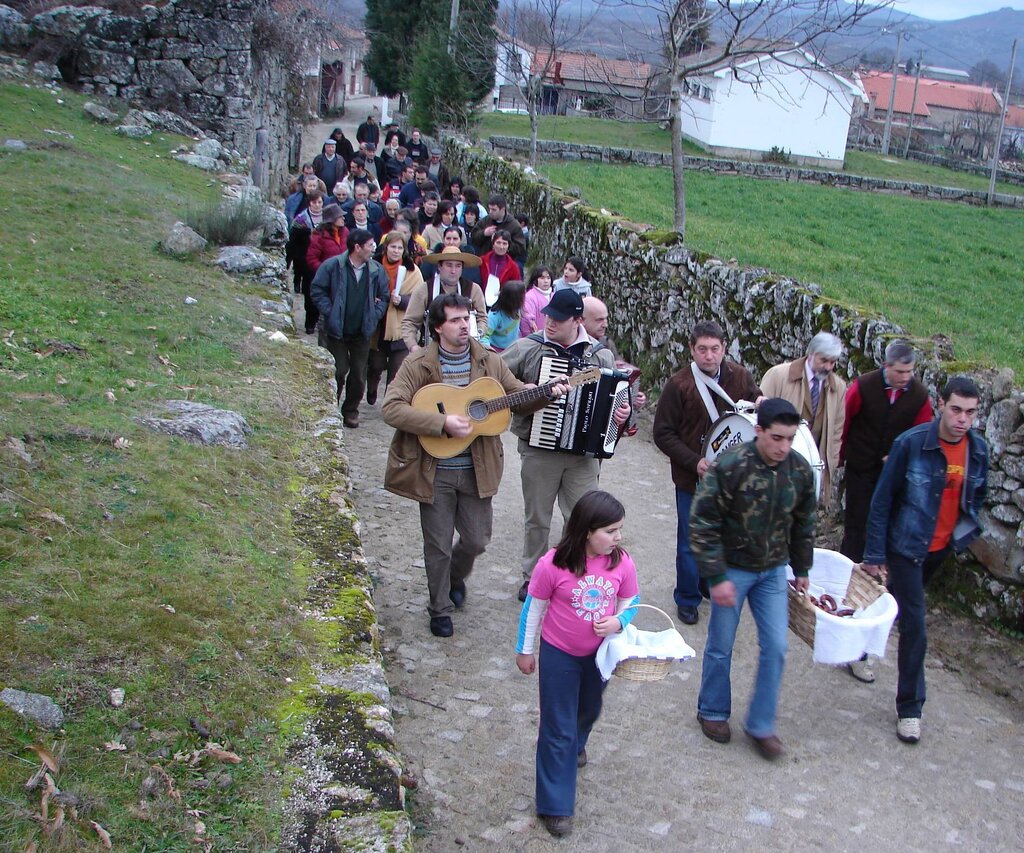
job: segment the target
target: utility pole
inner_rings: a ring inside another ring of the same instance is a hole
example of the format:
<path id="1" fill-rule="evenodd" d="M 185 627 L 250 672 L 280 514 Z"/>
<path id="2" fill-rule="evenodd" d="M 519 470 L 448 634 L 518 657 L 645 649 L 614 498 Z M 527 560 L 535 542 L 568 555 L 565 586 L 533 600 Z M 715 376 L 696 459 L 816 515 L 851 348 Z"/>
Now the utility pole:
<path id="1" fill-rule="evenodd" d="M 460 7 L 460 0 L 451 0 L 451 7 L 449 31 L 448 46 L 448 52 L 449 56 L 453 55 L 455 50 L 455 38 L 458 22 Z"/>
<path id="2" fill-rule="evenodd" d="M 916 106 L 916 100 L 921 73 L 921 59 L 924 51 L 919 51 L 919 55 L 916 64 L 916 73 L 908 124 L 907 136 L 903 154 L 903 159 L 908 159 L 913 127 L 914 114 Z"/>
<path id="3" fill-rule="evenodd" d="M 888 108 L 884 127 L 881 151 L 882 155 L 889 155 L 889 150 L 895 97 L 898 72 L 898 67 L 901 44 L 905 32 L 901 31 L 897 33 L 897 40 L 895 54 L 893 63 L 892 80 Z"/>
<path id="4" fill-rule="evenodd" d="M 987 202 L 988 207 L 993 205 L 999 161 L 999 157 L 1002 135 L 1005 125 L 1005 120 L 1008 108 L 1018 42 L 1015 38 L 1012 45 L 1010 64 L 1000 115 L 1000 120 L 995 140 Z"/>

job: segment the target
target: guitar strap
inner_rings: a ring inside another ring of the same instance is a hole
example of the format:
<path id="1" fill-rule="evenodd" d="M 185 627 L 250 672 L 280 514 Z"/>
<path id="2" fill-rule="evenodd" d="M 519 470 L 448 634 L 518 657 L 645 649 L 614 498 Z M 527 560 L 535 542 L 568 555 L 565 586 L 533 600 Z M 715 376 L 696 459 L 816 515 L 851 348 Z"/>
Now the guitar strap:
<path id="1" fill-rule="evenodd" d="M 736 405 L 732 399 L 716 381 L 702 372 L 695 362 L 691 361 L 690 365 L 696 387 L 712 423 L 718 419 L 719 413 L 711 398 L 709 391 L 713 391 L 720 397 L 735 411 Z"/>

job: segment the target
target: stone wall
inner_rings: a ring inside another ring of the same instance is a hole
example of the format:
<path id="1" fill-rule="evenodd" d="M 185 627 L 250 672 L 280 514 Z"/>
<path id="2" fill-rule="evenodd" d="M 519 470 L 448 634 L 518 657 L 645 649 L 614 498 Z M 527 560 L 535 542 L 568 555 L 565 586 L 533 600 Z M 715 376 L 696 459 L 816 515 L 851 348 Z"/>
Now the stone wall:
<path id="1" fill-rule="evenodd" d="M 517 164 L 447 141 L 449 167 L 485 193 L 494 189 L 507 195 L 510 210 L 530 216 L 532 259 L 557 265 L 571 253 L 587 258 L 596 294 L 607 301 L 614 338 L 625 356 L 643 369 L 645 386 L 657 390 L 674 371 L 688 362 L 687 332 L 696 320 L 714 318 L 724 326 L 730 341 L 730 355 L 760 377 L 769 366 L 801 356 L 810 338 L 819 331 L 831 331 L 843 340 L 847 351 L 839 370 L 849 378 L 879 366 L 886 345 L 895 338 L 907 338 L 903 329 L 885 319 L 823 297 L 819 285 L 798 282 L 763 269 L 740 267 L 686 248 L 675 232 L 659 231 L 605 214 L 530 175 Z M 950 374 L 968 372 L 979 382 L 983 396 L 978 425 L 993 451 L 990 495 L 984 514 L 986 533 L 973 552 L 985 566 L 963 563 L 966 581 L 955 593 L 981 617 L 1024 629 L 1024 393 L 1013 385 L 1013 371 L 978 368 L 955 362 L 949 340 L 937 335 L 935 339 L 911 340 L 920 350 L 919 373 L 929 388 L 940 388 Z"/>
<path id="2" fill-rule="evenodd" d="M 300 99 L 292 96 L 301 87 L 291 67 L 297 58 L 267 35 L 270 6 L 263 0 L 173 0 L 162 7 L 143 6 L 135 17 L 116 14 L 104 8 L 85 6 L 59 6 L 26 20 L 11 8 L 0 5 L 0 44 L 55 63 L 64 81 L 85 93 L 121 99 L 149 108 L 166 108 L 186 118 L 244 157 L 253 157 L 257 134 L 262 128 L 269 143 L 259 171 L 261 189 L 275 188 L 289 169 L 289 149 L 305 116 L 298 113 Z"/>
<path id="3" fill-rule="evenodd" d="M 904 194 L 916 197 L 983 205 L 987 204 L 987 191 L 929 185 L 915 182 L 876 178 L 845 173 L 773 163 L 762 163 L 691 156 L 685 156 L 686 170 L 778 180 L 814 183 L 858 190 Z M 671 168 L 671 154 L 573 143 L 538 140 L 538 155 L 541 159 L 626 164 Z M 491 136 L 488 141 L 491 152 L 504 157 L 527 157 L 530 140 L 521 137 Z M 994 205 L 1024 209 L 1024 188 L 1021 196 L 995 193 Z M 1024 183 L 1019 176 L 1013 176 L 1016 182 Z"/>

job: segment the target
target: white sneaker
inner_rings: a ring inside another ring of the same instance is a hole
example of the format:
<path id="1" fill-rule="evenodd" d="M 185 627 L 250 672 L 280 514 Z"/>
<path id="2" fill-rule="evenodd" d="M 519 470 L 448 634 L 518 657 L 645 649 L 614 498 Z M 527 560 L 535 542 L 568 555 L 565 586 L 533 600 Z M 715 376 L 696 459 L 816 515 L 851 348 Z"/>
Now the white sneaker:
<path id="1" fill-rule="evenodd" d="M 908 743 L 916 743 L 920 740 L 921 732 L 921 722 L 920 718 L 899 718 L 897 724 L 897 736 L 899 740 Z"/>
<path id="2" fill-rule="evenodd" d="M 872 683 L 876 680 L 871 663 L 870 657 L 864 656 L 863 658 L 849 663 L 847 666 L 850 673 L 854 678 L 864 683 Z"/>

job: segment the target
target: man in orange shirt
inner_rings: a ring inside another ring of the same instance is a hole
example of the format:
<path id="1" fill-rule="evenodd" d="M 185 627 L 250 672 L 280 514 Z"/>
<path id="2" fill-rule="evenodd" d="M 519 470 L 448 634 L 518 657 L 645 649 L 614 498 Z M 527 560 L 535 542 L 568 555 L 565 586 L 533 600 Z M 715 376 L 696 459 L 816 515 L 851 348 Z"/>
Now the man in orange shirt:
<path id="1" fill-rule="evenodd" d="M 890 588 L 899 606 L 898 685 L 896 698 L 898 739 L 912 744 L 920 740 L 922 707 L 925 701 L 925 655 L 927 650 L 925 587 L 953 550 L 961 550 L 981 533 L 979 514 L 987 491 L 988 449 L 984 439 L 971 428 L 978 412 L 979 390 L 973 381 L 963 376 L 951 378 L 941 393 L 938 419 L 903 432 L 893 443 L 875 490 L 869 516 L 863 568 L 873 575 L 888 566 Z"/>

